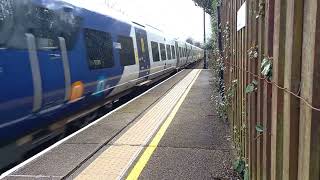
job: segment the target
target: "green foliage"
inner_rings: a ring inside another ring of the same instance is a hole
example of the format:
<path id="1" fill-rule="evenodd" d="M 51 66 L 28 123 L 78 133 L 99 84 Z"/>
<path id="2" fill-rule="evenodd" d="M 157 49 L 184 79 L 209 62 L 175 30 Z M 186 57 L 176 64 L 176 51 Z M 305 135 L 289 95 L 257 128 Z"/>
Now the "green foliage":
<path id="1" fill-rule="evenodd" d="M 252 83 L 253 84 L 257 87 L 258 83 L 256 80 L 253 80 Z"/>
<path id="2" fill-rule="evenodd" d="M 258 82 L 255 80 L 254 80 L 249 84 L 248 84 L 245 90 L 245 91 L 247 94 L 252 92 L 256 90 L 257 90 L 257 88 Z"/>
<path id="3" fill-rule="evenodd" d="M 250 83 L 246 88 L 245 92 L 248 94 L 249 93 L 253 92 L 254 90 L 254 85 Z"/>
<path id="4" fill-rule="evenodd" d="M 211 37 L 212 38 L 208 39 L 205 45 L 206 50 L 213 50 L 215 47 L 214 48 L 215 40 Z"/>
<path id="5" fill-rule="evenodd" d="M 241 179 L 245 180 L 249 180 L 249 170 L 248 166 L 245 161 L 245 160 L 241 158 L 239 159 L 238 159 L 234 162 L 233 167 L 234 171 L 241 177 Z"/>
<path id="6" fill-rule="evenodd" d="M 261 124 L 257 124 L 255 128 L 257 132 L 261 133 L 262 131 L 263 133 L 264 129 L 262 125 Z"/>
<path id="7" fill-rule="evenodd" d="M 250 60 L 255 59 L 257 59 L 259 55 L 258 51 L 258 47 L 256 46 L 252 47 L 248 50 L 248 55 Z"/>
<path id="8" fill-rule="evenodd" d="M 249 169 L 246 167 L 244 171 L 244 175 L 243 180 L 249 180 Z"/>
<path id="9" fill-rule="evenodd" d="M 242 174 L 244 172 L 245 168 L 245 161 L 241 159 L 237 159 L 234 163 L 233 167 L 236 172 L 240 174 Z"/>
<path id="10" fill-rule="evenodd" d="M 217 0 L 193 0 L 196 6 L 198 6 L 205 9 L 205 12 L 211 15 L 211 14 L 216 10 L 212 8 L 212 4 L 217 4 Z"/>
<path id="11" fill-rule="evenodd" d="M 272 63 L 271 58 L 267 57 L 266 57 L 262 60 L 261 67 L 261 74 L 267 78 L 269 80 L 271 80 L 272 76 Z"/>

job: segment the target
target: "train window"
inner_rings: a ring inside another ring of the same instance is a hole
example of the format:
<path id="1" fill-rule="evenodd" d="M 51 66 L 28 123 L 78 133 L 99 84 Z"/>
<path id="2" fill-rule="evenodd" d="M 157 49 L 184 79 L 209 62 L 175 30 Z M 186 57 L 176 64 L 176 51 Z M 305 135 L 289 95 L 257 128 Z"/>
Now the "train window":
<path id="1" fill-rule="evenodd" d="M 120 50 L 120 62 L 122 66 L 127 66 L 136 64 L 135 63 L 135 57 L 134 52 L 133 41 L 131 37 L 122 36 L 118 36 L 118 43 L 122 44 L 121 45 Z"/>
<path id="2" fill-rule="evenodd" d="M 60 18 L 59 26 L 60 28 L 60 36 L 64 37 L 66 41 L 66 47 L 68 51 L 73 49 L 76 44 L 77 39 L 80 31 L 81 23 L 83 19 L 70 13 L 65 13 L 64 18 Z M 61 13 L 60 16 L 62 16 Z M 61 28 L 62 27 L 64 28 Z"/>
<path id="3" fill-rule="evenodd" d="M 13 0 L 5 0 L 7 1 L 2 1 L 0 4 L 1 5 L 0 8 L 0 46 L 2 47 L 6 45 L 7 41 L 10 37 L 12 32 L 12 30 L 14 27 L 14 4 Z"/>
<path id="4" fill-rule="evenodd" d="M 179 52 L 180 58 L 183 57 L 182 53 L 182 49 L 183 48 L 179 47 Z"/>
<path id="5" fill-rule="evenodd" d="M 166 60 L 166 49 L 164 44 L 160 43 L 161 59 L 162 61 L 165 60 Z"/>
<path id="6" fill-rule="evenodd" d="M 151 41 L 151 45 L 152 49 L 153 60 L 154 62 L 159 61 L 160 61 L 160 59 L 159 46 L 157 42 L 155 42 Z"/>
<path id="7" fill-rule="evenodd" d="M 172 54 L 172 58 L 175 59 L 176 59 L 175 47 L 173 46 L 171 46 Z"/>
<path id="8" fill-rule="evenodd" d="M 171 58 L 171 50 L 170 45 L 166 45 L 167 55 L 168 60 L 172 59 Z"/>
<path id="9" fill-rule="evenodd" d="M 25 40 L 25 33 L 30 33 L 34 35 L 36 39 L 36 45 L 38 50 L 55 50 L 59 48 L 59 44 L 58 37 L 64 37 L 66 41 L 67 50 L 72 49 L 76 42 L 78 33 L 80 29 L 81 18 L 73 14 L 73 12 L 60 12 L 32 4 L 26 8 L 22 8 L 15 10 L 13 8 L 20 8 L 10 5 L 11 0 L 6 0 L 6 2 L 0 6 L 0 27 L 0 37 L 0 44 L 4 45 L 9 48 L 22 49 L 27 49 L 27 43 Z"/>
<path id="10" fill-rule="evenodd" d="M 64 37 L 66 41 L 66 45 L 68 50 L 73 48 L 76 40 L 77 34 L 80 29 L 80 23 L 81 19 L 78 17 L 73 15 L 72 12 L 57 12 L 46 8 L 34 6 L 33 11 L 30 16 L 32 23 L 31 27 L 29 27 L 29 31 L 34 34 L 37 39 L 37 43 L 38 49 L 48 50 L 57 48 L 59 47 L 58 38 L 60 36 Z"/>
<path id="11" fill-rule="evenodd" d="M 110 34 L 105 32 L 89 29 L 85 29 L 85 39 L 86 43 L 87 57 L 90 69 L 96 69 L 109 68 L 113 67 L 114 63 L 113 56 L 113 45 L 112 41 L 111 36 Z"/>
<path id="12" fill-rule="evenodd" d="M 36 44 L 38 49 L 43 50 L 49 50 L 58 49 L 59 47 L 57 29 L 55 12 L 46 8 L 40 7 L 34 7 L 32 14 L 28 15 L 32 20 L 32 24 L 29 28 L 28 31 L 33 34 L 36 38 Z"/>

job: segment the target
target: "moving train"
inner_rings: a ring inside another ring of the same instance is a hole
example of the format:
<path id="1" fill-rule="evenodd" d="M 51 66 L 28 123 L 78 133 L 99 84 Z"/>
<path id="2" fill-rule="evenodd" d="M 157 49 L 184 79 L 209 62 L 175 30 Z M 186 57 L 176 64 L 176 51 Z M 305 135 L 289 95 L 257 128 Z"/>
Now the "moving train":
<path id="1" fill-rule="evenodd" d="M 91 1 L 70 0 L 0 0 L 0 7 L 0 143 L 0 169 L 17 160 L 26 152 L 53 136 L 52 134 L 62 131 L 67 124 L 81 117 L 94 117 L 95 110 L 108 105 L 123 96 L 134 87 L 150 83 L 175 71 L 203 58 L 203 53 L 202 49 L 170 36 L 151 26 L 131 21 L 122 15 L 114 12 L 105 7 L 95 6 Z"/>

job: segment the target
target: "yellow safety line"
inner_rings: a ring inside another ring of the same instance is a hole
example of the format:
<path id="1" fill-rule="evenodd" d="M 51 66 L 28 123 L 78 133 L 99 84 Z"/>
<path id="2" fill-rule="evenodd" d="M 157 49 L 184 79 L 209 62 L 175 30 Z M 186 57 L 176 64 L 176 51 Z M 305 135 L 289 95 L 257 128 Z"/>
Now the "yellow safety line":
<path id="1" fill-rule="evenodd" d="M 155 150 L 166 131 L 169 126 L 173 120 L 180 107 L 184 101 L 191 88 L 200 74 L 201 70 L 199 70 L 197 74 L 187 89 L 177 103 L 170 114 L 165 121 L 151 142 L 137 162 L 134 167 L 131 171 L 126 179 L 129 180 L 134 180 L 138 179 L 138 178 Z"/>

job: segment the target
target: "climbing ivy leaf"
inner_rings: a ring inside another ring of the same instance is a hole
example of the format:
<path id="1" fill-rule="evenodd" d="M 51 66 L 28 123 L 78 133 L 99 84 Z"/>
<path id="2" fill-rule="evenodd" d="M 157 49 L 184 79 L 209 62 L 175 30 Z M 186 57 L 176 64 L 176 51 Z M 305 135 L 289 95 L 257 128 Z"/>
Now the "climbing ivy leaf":
<path id="1" fill-rule="evenodd" d="M 246 167 L 244 171 L 244 175 L 243 179 L 245 180 L 249 180 L 249 169 L 247 168 Z"/>
<path id="2" fill-rule="evenodd" d="M 261 64 L 261 68 L 262 70 L 267 63 L 268 63 L 268 59 L 266 58 L 264 58 Z"/>
<path id="3" fill-rule="evenodd" d="M 271 69 L 271 63 L 267 63 L 264 67 L 262 71 L 262 74 L 265 76 L 267 76 L 269 73 Z"/>
<path id="4" fill-rule="evenodd" d="M 264 130 L 263 126 L 261 124 L 257 124 L 256 127 L 256 131 L 259 132 L 263 132 Z"/>
<path id="5" fill-rule="evenodd" d="M 253 84 L 249 84 L 246 88 L 245 92 L 248 93 L 250 93 L 254 91 L 254 85 Z"/>
<path id="6" fill-rule="evenodd" d="M 247 94 L 252 92 L 256 90 L 257 90 L 257 88 L 258 82 L 255 80 L 254 80 L 249 84 L 248 84 L 245 91 Z"/>
<path id="7" fill-rule="evenodd" d="M 234 165 L 233 169 L 234 167 L 234 170 L 240 174 L 242 174 L 245 169 L 245 162 L 241 159 L 239 159 L 235 161 Z"/>
<path id="8" fill-rule="evenodd" d="M 272 77 L 272 63 L 271 58 L 267 57 L 265 57 L 262 62 L 261 65 L 261 74 L 265 76 L 270 80 Z"/>
<path id="9" fill-rule="evenodd" d="M 258 82 L 255 80 L 253 80 L 252 83 L 253 84 L 256 86 L 258 85 Z"/>

